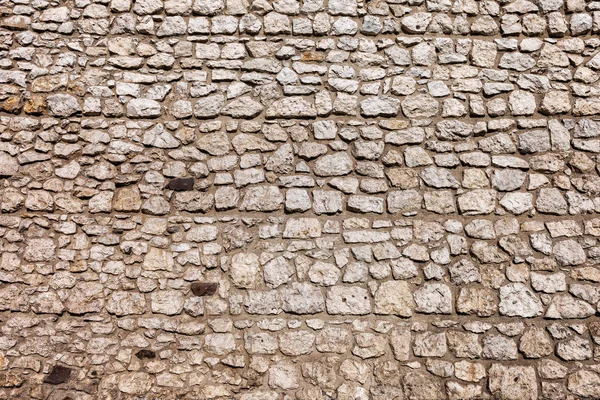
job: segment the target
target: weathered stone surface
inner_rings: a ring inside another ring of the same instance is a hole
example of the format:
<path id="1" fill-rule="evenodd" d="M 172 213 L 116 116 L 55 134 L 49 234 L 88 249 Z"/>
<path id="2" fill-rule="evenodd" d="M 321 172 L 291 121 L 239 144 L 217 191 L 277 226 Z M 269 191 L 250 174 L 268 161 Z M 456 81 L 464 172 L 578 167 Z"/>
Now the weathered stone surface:
<path id="1" fill-rule="evenodd" d="M 151 302 L 152 312 L 155 313 L 169 315 L 175 315 L 179 314 L 183 310 L 184 302 L 184 298 L 182 292 L 178 291 L 170 290 L 163 291 L 159 291 L 152 293 L 151 298 Z"/>
<path id="2" fill-rule="evenodd" d="M 340 327 L 329 326 L 318 332 L 316 338 L 316 349 L 321 352 L 325 352 L 343 354 L 348 351 L 349 351 L 352 343 L 352 338 L 350 330 Z"/>
<path id="3" fill-rule="evenodd" d="M 594 372 L 587 370 L 579 370 L 568 376 L 567 385 L 569 391 L 578 396 L 591 397 L 591 398 L 600 396 L 600 375 Z"/>
<path id="4" fill-rule="evenodd" d="M 587 360 L 592 358 L 592 349 L 589 340 L 584 339 L 579 337 L 575 337 L 575 338 L 559 343 L 556 348 L 556 353 L 562 360 L 569 361 L 582 361 Z"/>
<path id="5" fill-rule="evenodd" d="M 258 284 L 260 269 L 258 257 L 252 253 L 238 253 L 231 258 L 230 273 L 232 282 L 236 287 L 245 288 L 255 288 Z"/>
<path id="6" fill-rule="evenodd" d="M 196 142 L 196 146 L 201 150 L 211 155 L 216 156 L 222 156 L 228 154 L 231 148 L 229 139 L 226 133 L 222 132 L 216 132 L 212 133 L 206 134 L 200 136 Z"/>
<path id="7" fill-rule="evenodd" d="M 148 99 L 131 99 L 127 104 L 127 116 L 131 118 L 155 118 L 161 116 L 161 108 L 160 103 L 154 100 Z"/>
<path id="8" fill-rule="evenodd" d="M 451 314 L 452 312 L 452 295 L 449 287 L 443 284 L 437 283 L 428 283 L 414 293 L 414 298 L 416 305 L 415 310 L 422 313 Z"/>
<path id="9" fill-rule="evenodd" d="M 371 312 L 371 303 L 369 294 L 365 289 L 358 287 L 333 287 L 327 290 L 326 304 L 327 312 L 333 315 L 341 314 L 344 315 L 364 315 Z"/>
<path id="10" fill-rule="evenodd" d="M 598 399 L 599 374 L 600 239 L 600 74 L 600 5 L 593 1 L 351 0 L 109 0 L 64 2 L 4 2 L 0 19 L 4 47 L 0 64 L 0 243 L 0 398 L 158 398 L 267 400 L 288 399 Z"/>
<path id="11" fill-rule="evenodd" d="M 317 111 L 313 103 L 311 103 L 301 98 L 294 97 L 278 100 L 273 103 L 266 109 L 266 118 L 313 118 L 317 116 Z"/>
<path id="12" fill-rule="evenodd" d="M 152 376 L 145 372 L 129 372 L 120 375 L 118 379 L 118 386 L 119 390 L 126 394 L 135 395 L 142 395 L 152 388 L 153 382 Z"/>
<path id="13" fill-rule="evenodd" d="M 24 256 L 25 261 L 36 262 L 50 261 L 54 259 L 54 254 L 56 247 L 54 241 L 51 239 L 31 239 L 25 249 Z"/>
<path id="14" fill-rule="evenodd" d="M 215 202 L 214 194 L 192 191 L 188 192 L 179 192 L 174 195 L 173 205 L 175 209 L 191 212 L 198 212 L 205 213 L 211 209 Z"/>
<path id="15" fill-rule="evenodd" d="M 410 287 L 405 281 L 389 281 L 381 284 L 374 296 L 374 312 L 377 314 L 391 314 L 404 317 L 408 317 L 412 315 L 414 306 Z"/>
<path id="16" fill-rule="evenodd" d="M 482 353 L 483 349 L 479 341 L 478 335 L 473 333 L 466 333 L 454 331 L 448 331 L 446 335 L 448 342 L 448 347 L 454 356 L 462 358 L 466 357 L 471 359 L 480 358 Z"/>
<path id="17" fill-rule="evenodd" d="M 270 286 L 274 288 L 278 287 L 288 282 L 290 278 L 294 273 L 294 269 L 292 265 L 283 257 L 277 257 L 265 264 L 263 268 L 263 273 L 264 281 Z"/>
<path id="18" fill-rule="evenodd" d="M 468 215 L 481 215 L 490 214 L 495 209 L 496 192 L 493 190 L 485 190 L 481 189 L 471 191 L 463 195 L 458 197 L 458 207 L 461 213 Z"/>
<path id="19" fill-rule="evenodd" d="M 569 266 L 583 264 L 586 260 L 586 256 L 584 251 L 582 247 L 574 240 L 569 239 L 556 243 L 553 248 L 553 252 L 557 260 L 561 265 L 565 266 Z"/>
<path id="20" fill-rule="evenodd" d="M 226 106 L 222 108 L 221 113 L 225 115 L 231 116 L 233 118 L 253 118 L 257 116 L 262 112 L 263 108 L 261 104 L 255 101 L 251 98 L 247 96 L 243 96 L 226 105 Z"/>
<path id="21" fill-rule="evenodd" d="M 283 234 L 283 238 L 299 239 L 316 238 L 321 236 L 321 224 L 319 220 L 315 218 L 291 218 L 287 220 Z"/>
<path id="22" fill-rule="evenodd" d="M 567 203 L 563 196 L 558 189 L 547 189 L 543 188 L 545 189 L 540 189 L 535 205 L 537 210 L 540 212 L 549 214 L 564 215 L 567 213 Z"/>
<path id="23" fill-rule="evenodd" d="M 500 287 L 500 297 L 499 310 L 501 315 L 514 316 L 518 316 L 528 318 L 537 316 L 541 314 L 543 310 L 542 303 L 532 291 L 524 285 L 520 283 L 514 283 Z"/>
<path id="24" fill-rule="evenodd" d="M 136 314 L 143 314 L 146 309 L 146 303 L 143 294 L 122 291 L 118 292 L 113 292 L 109 298 L 106 306 L 107 312 L 120 316 Z"/>
<path id="25" fill-rule="evenodd" d="M 376 97 L 365 100 L 360 103 L 360 111 L 362 116 L 369 117 L 375 117 L 379 116 L 386 117 L 393 117 L 397 115 L 400 106 L 400 102 L 396 99 L 388 96 L 383 96 L 379 97 Z"/>
<path id="26" fill-rule="evenodd" d="M 455 364 L 455 376 L 459 379 L 469 382 L 477 382 L 486 376 L 485 367 L 481 364 L 477 363 L 473 363 L 466 361 L 461 361 Z"/>
<path id="27" fill-rule="evenodd" d="M 299 374 L 298 367 L 292 363 L 286 362 L 282 362 L 275 365 L 270 369 L 269 374 L 269 386 L 275 389 L 280 389 L 287 390 L 294 389 L 298 388 Z"/>
<path id="28" fill-rule="evenodd" d="M 281 208 L 284 201 L 283 196 L 278 188 L 274 186 L 258 186 L 254 187 L 251 187 L 247 189 L 241 203 L 240 209 L 244 211 L 275 211 Z"/>
<path id="29" fill-rule="evenodd" d="M 561 319 L 566 318 L 586 318 L 594 314 L 594 308 L 588 303 L 565 294 L 566 295 L 558 295 L 553 298 L 547 309 L 545 316 L 547 318 Z"/>
<path id="30" fill-rule="evenodd" d="M 554 348 L 550 339 L 546 333 L 541 328 L 532 328 L 524 333 L 520 338 L 519 349 L 527 358 L 539 358 L 550 355 L 553 352 Z"/>
<path id="31" fill-rule="evenodd" d="M 447 345 L 445 333 L 437 333 L 427 332 L 423 333 L 417 334 L 413 345 L 413 351 L 416 356 L 423 357 L 443 357 L 447 351 Z"/>
<path id="32" fill-rule="evenodd" d="M 353 162 L 350 156 L 345 152 L 339 152 L 332 154 L 323 156 L 317 159 L 314 165 L 314 173 L 318 176 L 341 176 L 346 175 L 353 170 Z"/>
<path id="33" fill-rule="evenodd" d="M 80 112 L 80 105 L 76 97 L 66 94 L 55 94 L 48 96 L 46 100 L 48 108 L 48 113 L 53 116 L 60 117 L 69 117 Z"/>
<path id="34" fill-rule="evenodd" d="M 296 314 L 315 314 L 321 312 L 325 309 L 325 304 L 323 295 L 321 291 L 318 287 L 308 284 L 292 283 L 291 287 L 286 287 L 281 289 L 282 307 L 284 311 Z"/>
<path id="35" fill-rule="evenodd" d="M 4 153 L 0 153 L 0 177 L 10 177 L 18 173 L 19 168 L 19 164 L 17 160 L 13 157 L 8 154 Z"/>
<path id="36" fill-rule="evenodd" d="M 174 263 L 173 257 L 171 253 L 162 249 L 151 247 L 148 252 L 144 258 L 142 265 L 144 269 L 151 270 L 163 270 L 170 271 L 173 269 Z"/>
<path id="37" fill-rule="evenodd" d="M 123 188 L 117 191 L 113 200 L 113 209 L 116 211 L 131 212 L 140 210 L 142 204 L 140 191 L 137 187 L 133 186 Z"/>
<path id="38" fill-rule="evenodd" d="M 470 314 L 474 314 L 482 317 L 491 316 L 497 311 L 498 303 L 497 294 L 491 289 L 472 287 L 474 288 L 462 288 L 459 294 L 457 301 L 456 308 L 459 313 Z"/>
<path id="39" fill-rule="evenodd" d="M 279 348 L 284 355 L 295 356 L 312 353 L 315 340 L 315 334 L 306 330 L 294 331 L 283 333 L 279 338 Z"/>
<path id="40" fill-rule="evenodd" d="M 516 366 L 508 367 L 498 364 L 493 364 L 489 371 L 489 386 L 490 392 L 494 395 L 507 400 L 528 399 L 534 400 L 538 398 L 538 390 L 536 381 L 535 370 L 531 367 L 526 367 Z"/>
<path id="41" fill-rule="evenodd" d="M 193 112 L 195 117 L 202 119 L 213 118 L 217 117 L 221 111 L 224 105 L 225 101 L 224 97 L 221 95 L 212 95 L 201 99 L 195 104 Z"/>
<path id="42" fill-rule="evenodd" d="M 215 333 L 206 335 L 204 346 L 204 349 L 211 354 L 218 355 L 223 355 L 228 354 L 235 350 L 236 348 L 235 338 L 231 334 L 223 333 Z"/>
<path id="43" fill-rule="evenodd" d="M 421 194 L 415 190 L 409 189 L 411 190 L 394 191 L 389 193 L 387 199 L 387 208 L 390 213 L 406 212 L 410 211 L 414 211 L 420 209 L 422 200 Z"/>
<path id="44" fill-rule="evenodd" d="M 408 97 L 402 101 L 402 110 L 405 116 L 409 118 L 426 118 L 435 116 L 439 110 L 439 104 L 436 100 L 431 97 L 427 95 L 416 95 Z"/>
<path id="45" fill-rule="evenodd" d="M 517 347 L 513 340 L 499 335 L 489 335 L 483 338 L 483 349 L 482 353 L 485 358 L 497 360 L 516 360 L 518 356 Z"/>
<path id="46" fill-rule="evenodd" d="M 442 387 L 437 379 L 431 379 L 430 377 L 418 372 L 410 372 L 403 377 L 403 389 L 409 399 L 415 399 L 424 400 L 430 398 L 438 398 L 442 397 Z"/>
<path id="47" fill-rule="evenodd" d="M 99 312 L 104 307 L 105 301 L 103 291 L 103 287 L 101 284 L 92 282 L 78 282 L 73 288 L 69 290 L 69 295 L 65 305 L 68 312 L 77 315 Z"/>

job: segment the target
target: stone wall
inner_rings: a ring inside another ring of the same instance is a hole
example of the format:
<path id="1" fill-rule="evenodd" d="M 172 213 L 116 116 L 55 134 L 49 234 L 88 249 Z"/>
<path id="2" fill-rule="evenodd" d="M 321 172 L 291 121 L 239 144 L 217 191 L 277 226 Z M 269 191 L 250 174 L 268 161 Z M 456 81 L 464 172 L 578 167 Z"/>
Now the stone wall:
<path id="1" fill-rule="evenodd" d="M 600 2 L 579 0 L 167 0 L 3 0 L 0 19 L 0 244 L 0 399 L 208 399 L 277 400 L 600 399 L 600 166 Z"/>

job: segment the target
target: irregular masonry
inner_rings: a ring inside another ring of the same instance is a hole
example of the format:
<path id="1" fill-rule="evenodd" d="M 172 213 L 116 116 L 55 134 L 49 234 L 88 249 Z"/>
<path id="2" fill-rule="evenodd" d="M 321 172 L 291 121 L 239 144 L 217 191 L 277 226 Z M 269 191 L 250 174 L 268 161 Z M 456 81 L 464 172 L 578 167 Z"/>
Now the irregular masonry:
<path id="1" fill-rule="evenodd" d="M 139 0 L 80 0 L 59 2 L 16 0 L 2 3 L 0 77 L 0 228 L 2 251 L 0 261 L 0 399 L 110 399 L 151 398 L 269 400 L 356 399 L 396 400 L 481 399 L 600 399 L 600 175 L 600 2 L 579 0 L 370 0 Z"/>

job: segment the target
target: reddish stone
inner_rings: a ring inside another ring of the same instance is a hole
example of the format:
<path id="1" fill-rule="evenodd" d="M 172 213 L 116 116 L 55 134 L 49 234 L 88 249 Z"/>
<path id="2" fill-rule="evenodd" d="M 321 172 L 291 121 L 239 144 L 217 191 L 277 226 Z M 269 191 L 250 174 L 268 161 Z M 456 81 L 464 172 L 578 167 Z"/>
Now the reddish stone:
<path id="1" fill-rule="evenodd" d="M 9 113 L 16 114 L 20 113 L 23 107 L 23 103 L 20 97 L 18 96 L 9 96 L 5 101 L 0 104 L 0 108 L 4 111 Z"/>
<path id="2" fill-rule="evenodd" d="M 45 99 L 41 96 L 33 96 L 25 102 L 24 111 L 28 114 L 43 114 L 45 110 L 47 105 Z"/>

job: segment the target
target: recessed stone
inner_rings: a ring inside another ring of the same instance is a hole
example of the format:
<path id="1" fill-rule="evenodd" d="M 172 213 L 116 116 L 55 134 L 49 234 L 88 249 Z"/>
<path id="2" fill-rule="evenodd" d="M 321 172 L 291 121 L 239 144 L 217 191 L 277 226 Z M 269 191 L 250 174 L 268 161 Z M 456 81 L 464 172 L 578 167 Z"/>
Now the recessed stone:
<path id="1" fill-rule="evenodd" d="M 56 385 L 67 382 L 71 375 L 72 369 L 70 368 L 59 365 L 55 365 L 49 374 L 44 378 L 44 382 L 49 384 Z"/>
<path id="2" fill-rule="evenodd" d="M 215 294 L 219 287 L 218 283 L 214 282 L 194 282 L 191 286 L 192 293 L 196 296 L 211 296 Z"/>
<path id="3" fill-rule="evenodd" d="M 154 351 L 146 349 L 141 349 L 135 354 L 138 359 L 153 359 L 156 357 L 156 353 Z"/>
<path id="4" fill-rule="evenodd" d="M 189 191 L 193 190 L 194 186 L 194 178 L 178 178 L 174 179 L 171 179 L 167 185 L 167 189 L 173 190 L 176 191 Z"/>

